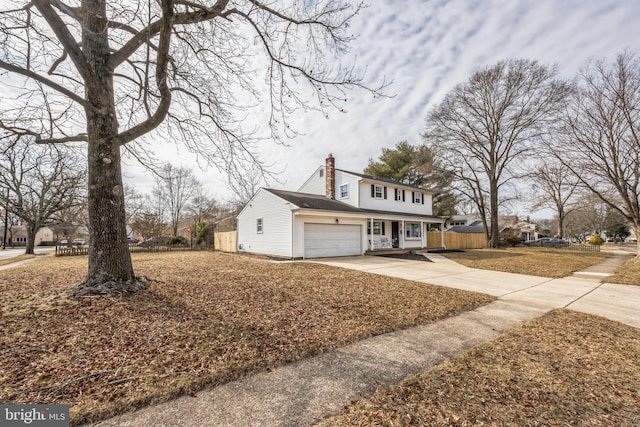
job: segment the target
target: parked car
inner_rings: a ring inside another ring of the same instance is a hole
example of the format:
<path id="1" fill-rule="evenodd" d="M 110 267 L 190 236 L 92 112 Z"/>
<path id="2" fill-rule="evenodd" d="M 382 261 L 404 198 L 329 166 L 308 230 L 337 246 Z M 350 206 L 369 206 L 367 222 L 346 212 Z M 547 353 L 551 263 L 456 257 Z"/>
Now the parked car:
<path id="1" fill-rule="evenodd" d="M 64 239 L 60 241 L 59 240 L 58 245 L 67 245 L 68 243 L 69 242 L 65 239 Z"/>
<path id="2" fill-rule="evenodd" d="M 86 244 L 86 240 L 82 238 L 76 238 L 71 241 L 72 245 L 78 245 L 83 246 Z"/>
<path id="3" fill-rule="evenodd" d="M 139 243 L 138 239 L 134 237 L 127 237 L 127 242 L 131 244 L 135 244 Z"/>

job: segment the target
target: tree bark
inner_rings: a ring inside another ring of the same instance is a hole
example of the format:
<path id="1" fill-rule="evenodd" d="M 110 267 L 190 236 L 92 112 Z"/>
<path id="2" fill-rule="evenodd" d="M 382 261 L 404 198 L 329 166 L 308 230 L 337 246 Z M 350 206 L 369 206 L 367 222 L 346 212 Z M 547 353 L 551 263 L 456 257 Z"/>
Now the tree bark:
<path id="1" fill-rule="evenodd" d="M 40 226 L 39 224 L 27 224 L 26 228 L 27 230 L 27 238 L 26 245 L 25 254 L 29 254 L 33 255 L 34 253 L 35 239 L 35 235 Z"/>
<path id="2" fill-rule="evenodd" d="M 144 280 L 136 280 L 126 237 L 126 220 L 123 185 L 121 171 L 121 161 L 120 146 L 117 139 L 118 125 L 114 99 L 113 72 L 108 65 L 109 47 L 106 29 L 106 4 L 104 0 L 83 1 L 84 14 L 83 33 L 83 47 L 90 70 L 90 77 L 85 82 L 86 86 L 85 91 L 88 103 L 86 108 L 88 147 L 88 203 L 90 236 L 89 241 L 88 272 L 84 282 L 72 289 L 71 293 L 74 297 L 89 294 L 118 294 L 134 292 L 144 287 Z"/>
<path id="3" fill-rule="evenodd" d="M 488 243 L 488 248 L 498 248 L 500 244 L 499 234 L 498 211 L 498 185 L 497 180 L 491 180 L 489 184 L 490 184 L 490 228 L 490 235 L 491 237 Z"/>

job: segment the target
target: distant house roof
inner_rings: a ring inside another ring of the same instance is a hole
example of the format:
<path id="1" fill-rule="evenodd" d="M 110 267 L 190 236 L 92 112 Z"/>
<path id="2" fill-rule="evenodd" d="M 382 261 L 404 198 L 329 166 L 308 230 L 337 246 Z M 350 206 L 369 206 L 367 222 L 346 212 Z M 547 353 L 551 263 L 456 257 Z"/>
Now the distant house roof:
<path id="1" fill-rule="evenodd" d="M 377 210 L 357 208 L 337 200 L 328 198 L 323 195 L 295 192 L 265 188 L 263 189 L 283 199 L 300 208 L 316 210 L 321 210 L 339 212 L 356 213 L 366 215 L 388 215 L 403 216 L 419 218 L 427 218 L 442 219 L 434 215 L 429 215 Z"/>
<path id="2" fill-rule="evenodd" d="M 484 229 L 482 225 L 478 225 L 454 226 L 446 230 L 447 232 L 466 233 L 484 233 Z"/>

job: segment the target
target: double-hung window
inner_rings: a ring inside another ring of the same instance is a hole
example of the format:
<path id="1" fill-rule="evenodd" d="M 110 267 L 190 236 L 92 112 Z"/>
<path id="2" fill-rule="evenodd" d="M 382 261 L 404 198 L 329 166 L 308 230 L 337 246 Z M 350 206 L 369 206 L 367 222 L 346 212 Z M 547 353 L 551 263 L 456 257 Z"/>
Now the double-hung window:
<path id="1" fill-rule="evenodd" d="M 419 192 L 413 192 L 413 203 L 418 204 L 423 203 L 423 194 Z"/>
<path id="2" fill-rule="evenodd" d="M 256 225 L 256 231 L 258 234 L 262 234 L 263 232 L 263 218 L 257 218 Z"/>
<path id="3" fill-rule="evenodd" d="M 341 185 L 339 189 L 340 189 L 340 198 L 344 199 L 349 197 L 349 185 L 347 184 L 343 184 L 345 185 Z"/>
<path id="4" fill-rule="evenodd" d="M 374 197 L 377 198 L 383 198 L 383 187 L 381 186 L 377 186 L 377 184 L 374 188 Z"/>

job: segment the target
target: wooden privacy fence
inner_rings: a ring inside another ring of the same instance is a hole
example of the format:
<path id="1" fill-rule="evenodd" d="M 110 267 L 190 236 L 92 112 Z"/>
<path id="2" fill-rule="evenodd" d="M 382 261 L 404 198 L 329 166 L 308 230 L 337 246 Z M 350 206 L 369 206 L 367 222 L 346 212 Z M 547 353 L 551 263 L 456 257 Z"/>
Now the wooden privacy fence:
<path id="1" fill-rule="evenodd" d="M 227 252 L 237 252 L 237 231 L 231 231 L 227 232 L 218 232 L 214 234 L 214 249 L 217 250 Z"/>
<path id="2" fill-rule="evenodd" d="M 464 233 L 444 232 L 445 242 L 446 249 L 478 249 L 486 247 L 486 240 L 483 233 Z M 441 231 L 428 231 L 426 236 L 427 238 L 427 248 L 441 248 L 442 246 Z"/>

